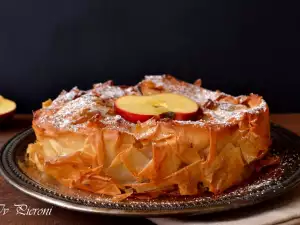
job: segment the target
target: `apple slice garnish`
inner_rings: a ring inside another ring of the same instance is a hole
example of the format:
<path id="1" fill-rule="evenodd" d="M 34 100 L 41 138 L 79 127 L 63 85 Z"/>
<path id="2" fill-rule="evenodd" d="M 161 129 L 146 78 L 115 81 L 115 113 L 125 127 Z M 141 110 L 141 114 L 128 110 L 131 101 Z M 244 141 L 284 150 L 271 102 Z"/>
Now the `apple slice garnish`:
<path id="1" fill-rule="evenodd" d="M 117 114 L 118 114 L 128 121 L 136 123 L 137 121 L 143 122 L 153 117 L 158 117 L 162 118 L 167 117 L 176 120 L 189 120 L 193 119 L 196 115 L 198 111 L 198 107 L 197 103 L 190 99 L 184 96 L 176 94 L 170 93 L 163 93 L 161 94 L 152 95 L 146 96 L 135 96 L 131 95 L 118 98 L 115 103 L 115 109 Z"/>
<path id="2" fill-rule="evenodd" d="M 16 109 L 16 103 L 8 99 L 6 99 L 2 96 L 0 94 L 0 123 L 5 121 L 13 116 Z"/>

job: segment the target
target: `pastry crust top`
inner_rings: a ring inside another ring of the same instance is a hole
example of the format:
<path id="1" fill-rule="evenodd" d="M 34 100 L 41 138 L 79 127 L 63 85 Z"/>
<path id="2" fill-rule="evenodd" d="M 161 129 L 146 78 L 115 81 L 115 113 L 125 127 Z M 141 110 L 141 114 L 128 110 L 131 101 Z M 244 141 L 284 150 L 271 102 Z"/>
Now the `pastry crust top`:
<path id="1" fill-rule="evenodd" d="M 169 75 L 164 75 L 160 76 L 145 76 L 145 79 L 135 86 L 128 87 L 126 86 L 114 86 L 111 80 L 104 83 L 95 84 L 91 90 L 85 91 L 79 90 L 76 86 L 68 92 L 64 91 L 52 102 L 45 102 L 43 108 L 35 112 L 33 122 L 34 126 L 45 131 L 62 132 L 70 131 L 75 132 L 86 132 L 89 126 L 93 123 L 101 124 L 103 126 L 111 127 L 124 130 L 130 132 L 137 125 L 123 119 L 121 116 L 115 114 L 114 109 L 114 101 L 118 98 L 125 95 L 148 95 L 165 92 L 170 92 L 183 95 L 193 100 L 200 105 L 203 114 L 199 115 L 198 119 L 193 121 L 172 121 L 177 124 L 191 124 L 202 127 L 219 127 L 230 126 L 239 123 L 245 115 L 258 115 L 264 111 L 268 110 L 268 106 L 261 96 L 253 94 L 234 97 L 219 91 L 210 91 L 200 86 L 201 82 L 198 80 L 193 84 L 180 81 Z"/>

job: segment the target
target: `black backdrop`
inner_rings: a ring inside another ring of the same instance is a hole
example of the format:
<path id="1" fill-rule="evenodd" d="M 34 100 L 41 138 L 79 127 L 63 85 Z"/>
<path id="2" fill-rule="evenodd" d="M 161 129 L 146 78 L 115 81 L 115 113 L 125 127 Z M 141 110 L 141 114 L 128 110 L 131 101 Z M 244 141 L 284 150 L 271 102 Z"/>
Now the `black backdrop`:
<path id="1" fill-rule="evenodd" d="M 19 112 L 29 112 L 40 107 L 40 102 L 50 97 L 54 97 L 63 89 L 69 89 L 76 85 L 84 89 L 91 87 L 92 83 L 113 79 L 118 84 L 132 84 L 139 80 L 146 74 L 156 74 L 169 73 L 184 80 L 192 81 L 199 77 L 202 78 L 204 86 L 211 89 L 220 89 L 231 94 L 246 94 L 253 92 L 263 95 L 268 102 L 272 112 L 300 112 L 299 89 L 300 80 L 299 75 L 299 8 L 284 1 L 175 0 L 170 1 L 114 0 L 35 0 L 10 0 L 0 2 L 0 94 L 17 101 Z"/>

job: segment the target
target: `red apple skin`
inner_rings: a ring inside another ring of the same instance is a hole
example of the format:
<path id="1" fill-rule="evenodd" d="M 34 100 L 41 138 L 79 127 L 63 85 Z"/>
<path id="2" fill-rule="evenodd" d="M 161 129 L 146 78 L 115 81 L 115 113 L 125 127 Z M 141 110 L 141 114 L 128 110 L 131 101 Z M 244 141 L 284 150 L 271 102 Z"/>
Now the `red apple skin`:
<path id="1" fill-rule="evenodd" d="M 14 116 L 16 109 L 15 109 L 11 111 L 3 114 L 0 114 L 0 124 L 3 124 L 1 125 L 8 123 Z"/>
<path id="2" fill-rule="evenodd" d="M 182 113 L 176 112 L 175 115 L 175 120 L 195 120 L 199 119 L 199 115 L 201 117 L 203 116 L 203 112 L 201 107 L 198 107 L 198 110 L 194 112 L 188 113 Z"/>
<path id="3" fill-rule="evenodd" d="M 121 116 L 126 120 L 130 122 L 137 123 L 138 121 L 143 122 L 147 121 L 148 120 L 154 116 L 152 115 L 145 115 L 137 114 L 129 112 L 126 111 L 121 109 L 120 107 L 119 109 L 115 103 L 115 112 L 119 115 Z"/>
<path id="4" fill-rule="evenodd" d="M 192 120 L 196 118 L 197 112 L 196 110 L 196 112 L 186 113 L 175 112 L 175 116 L 174 120 L 181 120 L 185 121 L 188 120 Z"/>

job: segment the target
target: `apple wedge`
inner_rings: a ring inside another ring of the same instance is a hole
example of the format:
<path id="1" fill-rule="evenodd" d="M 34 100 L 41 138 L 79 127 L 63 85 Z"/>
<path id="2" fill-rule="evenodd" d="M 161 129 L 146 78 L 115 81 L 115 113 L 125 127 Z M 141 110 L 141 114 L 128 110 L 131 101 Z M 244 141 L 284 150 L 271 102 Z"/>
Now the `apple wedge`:
<path id="1" fill-rule="evenodd" d="M 176 120 L 189 120 L 193 119 L 196 115 L 198 111 L 198 104 L 192 100 L 184 96 L 176 94 L 170 93 L 163 93 L 161 94 L 152 95 L 146 96 L 125 96 L 118 98 L 115 102 L 115 110 L 117 114 L 118 114 L 128 121 L 136 123 L 137 121 L 143 122 L 153 117 L 158 117 L 162 118 L 167 117 Z"/>
<path id="2" fill-rule="evenodd" d="M 2 96 L 0 94 L 0 123 L 2 123 L 13 117 L 14 113 L 16 109 L 16 103 L 8 99 L 6 99 Z"/>

